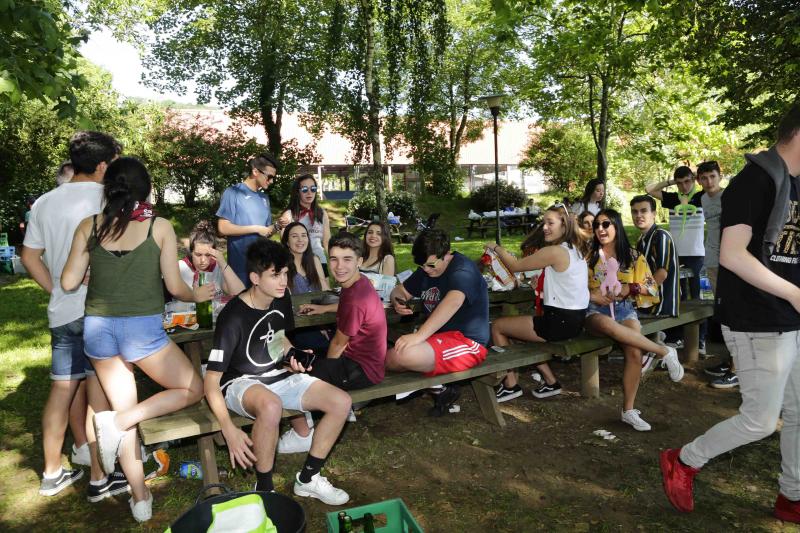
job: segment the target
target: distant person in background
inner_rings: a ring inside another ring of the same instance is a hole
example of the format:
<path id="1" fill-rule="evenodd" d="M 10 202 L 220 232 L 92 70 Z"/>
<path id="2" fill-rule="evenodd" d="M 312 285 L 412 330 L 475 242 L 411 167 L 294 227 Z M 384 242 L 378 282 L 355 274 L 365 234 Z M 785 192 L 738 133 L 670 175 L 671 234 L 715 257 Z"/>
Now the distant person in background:
<path id="1" fill-rule="evenodd" d="M 56 185 L 59 186 L 70 181 L 73 177 L 74 173 L 74 169 L 72 163 L 69 161 L 64 161 L 60 166 L 58 171 L 56 175 Z"/>
<path id="2" fill-rule="evenodd" d="M 700 275 L 705 256 L 704 239 L 704 219 L 702 203 L 703 190 L 697 190 L 695 186 L 695 175 L 688 166 L 680 166 L 674 172 L 673 179 L 648 185 L 644 188 L 648 194 L 660 200 L 663 208 L 669 209 L 669 218 L 670 232 L 674 241 L 680 264 L 691 270 L 692 278 L 681 280 L 681 299 L 698 299 L 700 295 Z M 679 349 L 683 347 L 682 328 L 672 328 L 666 332 L 667 336 L 666 343 Z M 700 323 L 700 354 L 705 354 L 706 321 Z M 667 186 L 677 184 L 678 192 L 663 191 Z"/>
<path id="3" fill-rule="evenodd" d="M 25 203 L 25 209 L 23 217 L 23 221 L 19 224 L 20 231 L 24 239 L 28 224 L 29 224 L 33 205 L 36 201 L 36 196 L 27 196 Z"/>
<path id="4" fill-rule="evenodd" d="M 247 161 L 247 174 L 243 182 L 227 188 L 223 193 L 219 209 L 216 214 L 219 218 L 218 226 L 220 235 L 227 237 L 228 259 L 231 267 L 247 288 L 250 284 L 246 266 L 246 254 L 248 246 L 256 241 L 258 236 L 271 237 L 280 231 L 281 224 L 288 221 L 280 221 L 273 224 L 270 202 L 266 191 L 276 177 L 278 163 L 272 154 L 265 152 Z"/>
<path id="5" fill-rule="evenodd" d="M 213 301 L 216 314 L 223 303 L 223 295 L 234 296 L 245 290 L 244 285 L 227 262 L 223 253 L 218 249 L 216 235 L 210 222 L 206 220 L 201 220 L 195 225 L 190 234 L 189 241 L 189 253 L 178 262 L 181 278 L 190 287 L 197 287 L 201 271 L 206 274 L 206 283 L 213 283 L 215 290 Z"/>
<path id="6" fill-rule="evenodd" d="M 393 246 L 390 234 L 386 225 L 380 222 L 372 222 L 367 226 L 363 241 L 363 245 L 365 253 L 365 257 L 362 265 L 360 269 L 363 272 L 373 272 L 392 277 L 395 273 L 395 260 Z"/>
<path id="7" fill-rule="evenodd" d="M 282 214 L 282 220 L 302 223 L 307 229 L 309 233 L 311 248 L 314 254 L 321 262 L 325 276 L 328 276 L 327 259 L 326 252 L 330 238 L 330 224 L 328 214 L 318 203 L 318 186 L 315 178 L 309 174 L 305 174 L 296 178 L 291 188 L 289 206 L 287 210 Z"/>
<path id="8" fill-rule="evenodd" d="M 605 196 L 605 181 L 599 178 L 595 178 L 588 181 L 583 194 L 579 200 L 571 206 L 571 212 L 576 215 L 580 214 L 584 211 L 590 211 L 595 217 L 602 208 L 603 204 L 603 200 Z"/>

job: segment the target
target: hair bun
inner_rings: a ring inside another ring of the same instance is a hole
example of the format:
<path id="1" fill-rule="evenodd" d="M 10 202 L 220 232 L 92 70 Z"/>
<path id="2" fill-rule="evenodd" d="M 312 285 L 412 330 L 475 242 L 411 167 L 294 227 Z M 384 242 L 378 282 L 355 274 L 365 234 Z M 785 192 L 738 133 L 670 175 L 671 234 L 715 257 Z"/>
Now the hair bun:
<path id="1" fill-rule="evenodd" d="M 195 231 L 201 232 L 205 232 L 212 231 L 213 227 L 209 220 L 199 220 L 195 226 Z"/>

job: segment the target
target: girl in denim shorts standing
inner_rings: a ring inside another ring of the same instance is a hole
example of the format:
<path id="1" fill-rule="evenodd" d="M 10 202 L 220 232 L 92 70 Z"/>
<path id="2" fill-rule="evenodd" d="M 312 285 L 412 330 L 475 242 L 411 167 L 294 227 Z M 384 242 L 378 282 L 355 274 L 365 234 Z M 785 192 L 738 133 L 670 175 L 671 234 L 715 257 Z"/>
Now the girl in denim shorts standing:
<path id="1" fill-rule="evenodd" d="M 674 348 L 655 343 L 640 333 L 640 325 L 633 299 L 639 286 L 634 283 L 633 272 L 636 251 L 630 247 L 619 212 L 612 209 L 602 209 L 596 216 L 592 226 L 594 231 L 588 262 L 590 300 L 585 322 L 586 331 L 598 336 L 608 336 L 620 344 L 625 356 L 623 375 L 623 406 L 621 419 L 638 431 L 649 431 L 652 427 L 640 417 L 640 411 L 633 407 L 642 372 L 642 352 L 652 352 L 663 358 L 673 381 L 681 381 L 684 372 Z M 615 296 L 602 293 L 601 286 L 606 276 L 607 262 L 614 257 L 619 265 L 617 277 L 622 287 L 621 292 Z M 612 304 L 614 309 L 613 318 L 611 311 Z"/>
<path id="2" fill-rule="evenodd" d="M 155 217 L 151 206 L 147 202 L 151 189 L 150 176 L 142 163 L 135 158 L 122 157 L 109 164 L 104 181 L 104 208 L 101 214 L 84 219 L 76 230 L 69 258 L 62 274 L 61 283 L 65 291 L 76 290 L 91 267 L 85 308 L 84 349 L 92 363 L 113 410 L 96 413 L 93 420 L 101 466 L 110 475 L 118 456 L 131 488 L 130 506 L 135 520 L 147 521 L 152 515 L 152 496 L 145 486 L 136 428 L 139 422 L 175 411 L 199 401 L 203 392 L 203 383 L 184 354 L 164 333 L 161 316 L 164 305 L 162 277 L 169 291 L 179 299 L 196 302 L 209 300 L 213 294 L 213 284 L 198 287 L 194 292 L 182 281 L 175 258 L 177 247 L 175 234 L 169 221 Z M 133 371 L 134 364 L 166 389 L 139 403 Z"/>

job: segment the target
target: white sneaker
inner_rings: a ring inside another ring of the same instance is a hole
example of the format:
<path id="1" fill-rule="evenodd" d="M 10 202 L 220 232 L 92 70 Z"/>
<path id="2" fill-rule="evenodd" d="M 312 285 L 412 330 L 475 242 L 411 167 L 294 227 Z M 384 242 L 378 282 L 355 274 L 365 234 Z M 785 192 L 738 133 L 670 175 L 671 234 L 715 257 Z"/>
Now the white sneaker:
<path id="1" fill-rule="evenodd" d="M 641 375 L 643 376 L 649 371 L 651 370 L 654 364 L 657 360 L 656 354 L 652 352 L 647 352 L 642 356 Z"/>
<path id="2" fill-rule="evenodd" d="M 114 470 L 114 466 L 119 453 L 120 445 L 125 432 L 118 429 L 114 420 L 116 415 L 116 411 L 103 411 L 94 415 L 93 420 L 98 451 L 98 458 L 105 473 L 110 475 Z"/>
<path id="3" fill-rule="evenodd" d="M 641 412 L 637 409 L 632 409 L 627 411 L 623 411 L 621 415 L 621 420 L 626 423 L 632 426 L 635 430 L 640 431 L 650 431 L 652 427 L 639 416 Z"/>
<path id="4" fill-rule="evenodd" d="M 294 493 L 299 496 L 316 498 L 329 505 L 343 505 L 349 501 L 349 495 L 344 491 L 333 486 L 327 479 L 318 473 L 314 475 L 309 483 L 302 483 L 299 479 L 299 472 L 296 476 L 294 487 Z"/>
<path id="5" fill-rule="evenodd" d="M 72 452 L 70 457 L 70 461 L 72 465 L 76 465 L 91 466 L 90 450 L 88 443 L 84 443 L 81 447 L 76 447 L 74 443 L 72 446 Z"/>
<path id="6" fill-rule="evenodd" d="M 663 359 L 664 363 L 665 363 L 672 381 L 677 382 L 681 380 L 684 376 L 684 369 L 679 361 L 676 349 L 670 346 L 667 346 L 668 350 L 668 354 Z"/>
<path id="7" fill-rule="evenodd" d="M 347 422 L 352 423 L 356 422 L 357 420 L 356 416 L 353 409 L 351 408 L 348 414 L 347 421 Z"/>
<path id="8" fill-rule="evenodd" d="M 313 437 L 314 429 L 311 429 L 309 435 L 305 437 L 301 436 L 291 428 L 283 434 L 278 441 L 277 449 L 277 453 L 284 454 L 306 452 L 310 450 Z"/>
<path id="9" fill-rule="evenodd" d="M 664 343 L 666 339 L 666 333 L 663 331 L 658 331 L 656 334 L 656 338 L 655 342 L 659 344 L 664 344 Z"/>
<path id="10" fill-rule="evenodd" d="M 152 516 L 152 510 L 153 498 L 152 493 L 149 493 L 148 498 L 135 503 L 133 497 L 129 498 L 129 502 L 134 519 L 138 522 L 144 522 L 149 520 Z"/>

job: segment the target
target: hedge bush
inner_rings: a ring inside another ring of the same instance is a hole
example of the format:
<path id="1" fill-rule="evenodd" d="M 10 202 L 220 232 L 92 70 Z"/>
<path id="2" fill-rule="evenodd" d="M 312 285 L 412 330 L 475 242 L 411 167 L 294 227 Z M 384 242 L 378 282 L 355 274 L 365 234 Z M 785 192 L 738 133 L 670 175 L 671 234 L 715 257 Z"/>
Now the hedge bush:
<path id="1" fill-rule="evenodd" d="M 419 214 L 414 195 L 406 191 L 395 191 L 387 193 L 386 198 L 388 211 L 399 217 L 403 224 L 414 224 Z M 377 215 L 377 205 L 375 191 L 371 188 L 365 188 L 355 194 L 353 198 L 349 201 L 348 208 L 349 214 L 362 219 L 371 220 Z"/>
<path id="2" fill-rule="evenodd" d="M 482 186 L 474 190 L 470 197 L 470 207 L 476 212 L 495 211 L 496 207 L 495 194 L 495 186 L 493 182 Z M 511 206 L 522 207 L 526 205 L 527 201 L 527 196 L 524 191 L 512 184 L 501 181 L 498 184 L 500 192 L 500 209 Z"/>

